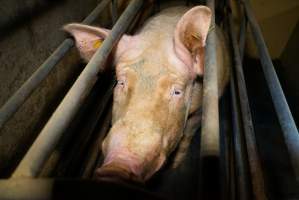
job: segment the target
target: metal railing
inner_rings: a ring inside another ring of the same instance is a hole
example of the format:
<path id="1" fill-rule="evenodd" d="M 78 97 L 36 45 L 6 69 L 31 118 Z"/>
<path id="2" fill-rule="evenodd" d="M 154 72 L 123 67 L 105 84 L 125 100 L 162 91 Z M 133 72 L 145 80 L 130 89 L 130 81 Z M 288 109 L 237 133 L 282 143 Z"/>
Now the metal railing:
<path id="1" fill-rule="evenodd" d="M 61 44 L 52 54 L 29 78 L 8 100 L 0 109 L 0 130 L 4 125 L 23 104 L 29 97 L 32 93 L 39 85 L 49 74 L 53 69 L 74 45 L 74 40 L 70 38 L 66 38 Z M 81 22 L 85 24 L 90 24 L 96 20 L 111 0 L 104 0 Z"/>
<path id="2" fill-rule="evenodd" d="M 22 177 L 36 177 L 48 157 L 54 149 L 59 140 L 80 107 L 83 101 L 89 93 L 97 78 L 97 75 L 100 70 L 104 68 L 105 62 L 114 46 L 128 27 L 140 8 L 143 2 L 142 0 L 134 0 L 129 5 L 119 19 L 112 29 L 110 34 L 104 41 L 102 45 L 93 56 L 60 104 L 35 141 L 14 172 L 11 178 Z"/>
<path id="3" fill-rule="evenodd" d="M 258 200 L 268 199 L 267 190 L 261 163 L 258 152 L 253 124 L 242 64 L 244 53 L 245 37 L 247 25 L 249 23 L 258 48 L 262 65 L 276 111 L 285 139 L 297 181 L 299 176 L 299 135 L 273 66 L 259 27 L 247 0 L 240 0 L 244 10 L 243 16 L 240 28 L 240 36 L 238 40 L 234 29 L 230 4 L 227 5 L 227 22 L 233 56 L 233 66 L 230 84 L 232 115 L 232 144 L 235 167 L 235 177 L 228 177 L 236 180 L 237 189 L 235 199 L 246 200 L 251 199 L 251 194 Z M 112 2 L 112 18 L 115 23 L 110 34 L 105 40 L 80 75 L 35 141 L 9 180 L 0 180 L 0 197 L 22 198 L 43 197 L 51 198 L 55 179 L 31 179 L 37 177 L 45 163 L 54 150 L 58 142 L 88 95 L 97 79 L 98 72 L 102 69 L 109 54 L 122 35 L 132 24 L 137 23 L 135 17 L 143 4 L 143 0 L 132 0 L 122 15 L 118 19 L 117 6 L 117 0 Z M 200 180 L 212 174 L 206 174 L 205 167 L 210 158 L 215 159 L 211 163 L 215 174 L 220 176 L 220 159 L 221 155 L 219 123 L 218 86 L 217 68 L 216 39 L 215 29 L 212 29 L 207 38 L 205 65 L 203 84 L 203 113 L 201 135 L 200 154 L 201 160 L 200 167 Z M 18 109 L 41 82 L 70 49 L 74 45 L 74 41 L 68 37 L 58 48 L 9 100 L 0 110 L 0 128 Z M 82 23 L 90 24 L 108 4 L 110 0 L 103 0 L 96 8 Z M 88 178 L 92 172 L 97 155 L 93 154 L 91 159 L 86 160 L 86 169 L 82 171 L 83 177 Z M 207 4 L 213 12 L 211 26 L 215 26 L 215 0 L 208 0 Z M 109 116 L 105 120 L 105 131 L 109 126 Z M 103 101 L 107 103 L 111 94 L 107 93 Z M 96 113 L 103 113 L 102 105 Z M 95 122 L 91 122 L 91 130 L 95 126 Z M 93 143 L 92 148 L 96 150 L 96 143 Z M 21 188 L 16 186 L 27 184 Z M 200 193 L 204 192 L 201 187 Z M 218 188 L 219 185 L 212 185 Z M 72 183 L 68 179 L 67 183 Z M 44 174 L 49 173 L 45 170 Z"/>
<path id="4" fill-rule="evenodd" d="M 299 133 L 290 110 L 280 83 L 276 73 L 270 56 L 264 40 L 259 26 L 255 18 L 251 7 L 248 0 L 241 0 L 245 10 L 251 29 L 259 54 L 265 78 L 267 82 L 277 116 L 281 127 L 291 160 L 297 181 L 299 182 Z"/>

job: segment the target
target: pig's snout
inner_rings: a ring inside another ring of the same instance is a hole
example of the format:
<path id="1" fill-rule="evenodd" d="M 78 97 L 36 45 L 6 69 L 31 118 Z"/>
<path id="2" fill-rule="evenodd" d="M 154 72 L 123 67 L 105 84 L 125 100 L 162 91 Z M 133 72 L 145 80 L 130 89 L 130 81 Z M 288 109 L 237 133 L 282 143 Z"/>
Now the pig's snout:
<path id="1" fill-rule="evenodd" d="M 141 171 L 142 168 L 141 163 L 138 162 L 139 159 L 135 156 L 133 156 L 127 153 L 124 153 L 125 150 L 124 150 L 120 152 L 119 151 L 115 152 L 109 152 L 104 161 L 103 165 L 99 168 L 96 171 L 96 177 L 98 180 L 119 181 L 123 181 L 128 182 L 132 181 L 137 182 L 142 182 Z"/>
<path id="2" fill-rule="evenodd" d="M 133 172 L 130 168 L 129 166 L 125 166 L 124 164 L 110 163 L 112 164 L 105 165 L 101 167 L 96 170 L 96 178 L 99 180 L 107 181 L 126 182 L 130 182 L 132 181 L 137 182 L 141 182 L 141 180 L 138 176 L 138 175 Z"/>

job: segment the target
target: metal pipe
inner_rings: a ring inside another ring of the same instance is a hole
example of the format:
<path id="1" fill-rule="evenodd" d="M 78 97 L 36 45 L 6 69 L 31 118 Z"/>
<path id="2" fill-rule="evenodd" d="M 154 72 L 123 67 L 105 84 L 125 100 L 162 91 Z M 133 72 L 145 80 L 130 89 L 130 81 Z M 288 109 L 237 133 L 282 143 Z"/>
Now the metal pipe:
<path id="1" fill-rule="evenodd" d="M 98 125 L 101 118 L 104 115 L 108 105 L 110 105 L 112 98 L 113 91 L 116 81 L 112 80 L 113 81 L 109 84 L 109 88 L 101 98 L 101 99 L 97 98 L 94 102 L 99 102 L 98 105 L 93 106 L 93 111 L 90 112 L 88 118 L 89 119 L 87 124 L 83 125 L 84 127 L 83 132 L 84 130 L 84 134 L 80 134 L 77 141 L 74 141 L 74 146 L 64 159 L 63 162 L 63 166 L 62 164 L 59 168 L 59 172 L 58 176 L 61 175 L 73 175 L 81 164 L 82 164 L 82 159 L 83 161 L 86 157 L 86 149 L 90 149 L 90 141 L 95 130 L 97 125 Z M 101 143 L 96 144 L 99 150 Z M 111 79 L 113 79 L 112 76 Z"/>
<path id="2" fill-rule="evenodd" d="M 110 196 L 110 199 L 130 199 L 130 197 L 133 199 L 156 200 L 160 200 L 167 199 L 152 192 L 147 191 L 141 187 L 131 185 L 124 183 L 108 182 L 91 180 L 77 179 L 13 179 L 5 180 L 1 179 L 0 182 L 0 200 L 37 200 L 44 199 L 42 200 L 51 199 L 93 199 L 106 197 Z"/>
<path id="3" fill-rule="evenodd" d="M 248 19 L 252 32 L 254 39 L 256 43 L 261 60 L 263 70 L 270 92 L 276 113 L 278 117 L 281 126 L 285 141 L 291 161 L 293 169 L 295 173 L 296 179 L 299 183 L 299 134 L 295 123 L 287 102 L 276 73 L 264 40 L 259 26 L 255 18 L 251 7 L 248 1 L 242 0 Z"/>
<path id="4" fill-rule="evenodd" d="M 201 135 L 201 156 L 219 156 L 220 146 L 219 141 L 219 118 L 218 95 L 218 82 L 217 75 L 216 40 L 216 36 L 215 29 L 211 29 L 208 35 L 207 40 L 206 50 L 205 57 L 205 67 L 203 79 L 203 96 L 202 111 L 203 111 Z M 210 27 L 215 27 L 214 8 L 214 0 L 209 0 L 208 5 L 213 13 Z"/>
<path id="5" fill-rule="evenodd" d="M 31 76 L 9 99 L 0 109 L 0 130 L 3 126 L 23 104 L 26 100 L 39 85 L 48 75 L 51 71 L 56 65 L 66 54 L 74 45 L 73 39 L 67 38 L 62 43 L 44 63 L 34 72 Z M 90 24 L 95 20 L 108 4 L 111 0 L 103 0 L 84 20 L 82 23 L 86 24 Z"/>
<path id="6" fill-rule="evenodd" d="M 77 167 L 69 164 L 73 161 L 82 159 L 82 154 L 91 138 L 94 133 L 96 127 L 111 99 L 115 82 L 108 72 L 104 74 L 101 74 L 100 80 L 96 83 L 92 90 L 90 94 L 84 103 L 80 108 L 80 112 L 77 113 L 76 118 L 72 122 L 72 124 L 80 124 L 80 126 L 75 125 L 75 126 L 68 127 L 68 133 L 64 134 L 63 137 L 47 161 L 44 165 L 38 177 L 46 177 L 51 176 L 55 170 L 55 176 L 59 176 L 62 172 L 63 176 L 66 169 L 68 174 L 71 174 L 69 168 L 70 167 Z M 89 116 L 85 117 L 88 123 L 83 123 L 83 128 L 80 120 L 82 120 L 82 110 L 85 115 L 87 111 Z M 70 147 L 69 146 L 71 140 L 72 145 L 72 149 L 68 154 L 63 153 L 66 147 Z M 106 87 L 100 87 L 107 82 L 108 79 L 109 83 L 108 91 Z M 59 169 L 56 168 L 58 164 L 62 159 L 63 165 L 59 164 Z M 99 95 L 99 93 L 104 90 L 106 90 L 104 95 Z M 92 104 L 92 110 L 87 109 L 91 107 L 90 104 Z M 81 129 L 77 132 L 81 134 L 76 134 L 79 127 Z M 76 137 L 75 141 L 71 138 Z M 86 156 L 85 154 L 84 160 Z"/>
<path id="7" fill-rule="evenodd" d="M 246 15 L 244 15 L 241 23 L 239 35 L 239 40 L 240 56 L 242 62 L 244 57 L 244 52 L 246 39 L 246 35 L 247 21 Z"/>
<path id="8" fill-rule="evenodd" d="M 238 105 L 238 102 L 236 94 L 236 90 L 234 74 L 232 72 L 230 82 L 231 103 L 232 109 L 233 139 L 236 170 L 236 179 L 238 190 L 238 198 L 236 199 L 245 200 L 249 200 L 250 195 L 249 188 L 249 178 L 247 172 L 248 172 L 246 162 L 244 149 L 242 148 L 244 143 L 243 139 L 241 134 L 243 133 L 241 125 L 240 112 Z"/>
<path id="9" fill-rule="evenodd" d="M 118 2 L 117 4 L 118 0 L 111 0 L 112 11 L 111 11 L 113 26 L 116 22 L 118 17 Z"/>
<path id="10" fill-rule="evenodd" d="M 207 43 L 205 49 L 205 66 L 203 78 L 203 90 L 201 134 L 200 145 L 200 184 L 199 193 L 200 199 L 219 199 L 220 187 L 220 177 L 219 179 L 220 171 L 220 148 L 219 125 L 218 88 L 217 69 L 216 41 L 216 37 L 215 28 L 211 28 L 207 38 Z M 207 6 L 212 10 L 212 16 L 211 23 L 210 27 L 215 27 L 215 0 L 207 0 Z M 214 179 L 212 182 L 209 180 Z"/>
<path id="11" fill-rule="evenodd" d="M 93 56 L 60 104 L 27 153 L 16 169 L 12 176 L 13 178 L 18 177 L 36 177 L 44 163 L 52 152 L 64 132 L 72 120 L 97 79 L 97 75 L 104 67 L 106 61 L 112 49 L 118 41 L 129 25 L 130 23 L 141 7 L 143 0 L 133 0 L 126 9 L 112 29 L 108 37 L 104 41 L 102 45 Z"/>
<path id="12" fill-rule="evenodd" d="M 248 168 L 246 160 L 246 151 L 244 148 L 245 143 L 244 138 L 243 126 L 241 124 L 241 115 L 239 107 L 240 103 L 237 97 L 237 92 L 235 76 L 234 70 L 233 69 L 230 78 L 230 93 L 231 97 L 232 119 L 233 137 L 234 159 L 235 157 L 236 180 L 238 189 L 237 192 L 237 199 L 244 200 L 250 200 L 250 192 L 248 172 Z M 239 35 L 239 44 L 241 61 L 243 60 L 245 41 L 247 22 L 246 16 L 244 15 L 241 23 Z"/>
<path id="13" fill-rule="evenodd" d="M 238 46 L 236 34 L 233 27 L 233 21 L 231 11 L 228 15 L 229 29 L 234 56 L 234 63 L 239 95 L 241 108 L 242 118 L 244 126 L 244 130 L 247 148 L 250 170 L 252 181 L 252 185 L 253 189 L 254 199 L 259 200 L 263 200 L 267 199 L 265 191 L 265 184 L 262 170 L 260 160 L 258 154 L 252 120 L 248 99 L 248 97 L 246 89 L 246 85 L 243 72 L 239 46 Z"/>
<path id="14" fill-rule="evenodd" d="M 112 114 L 112 109 L 109 109 L 109 110 L 105 117 L 102 121 L 101 126 L 101 130 L 97 133 L 94 141 L 90 146 L 89 152 L 87 157 L 83 165 L 84 166 L 81 172 L 81 177 L 84 178 L 91 178 L 96 167 L 97 161 L 101 154 L 101 150 L 99 147 L 99 145 L 101 145 L 105 137 L 109 130 L 111 122 Z"/>

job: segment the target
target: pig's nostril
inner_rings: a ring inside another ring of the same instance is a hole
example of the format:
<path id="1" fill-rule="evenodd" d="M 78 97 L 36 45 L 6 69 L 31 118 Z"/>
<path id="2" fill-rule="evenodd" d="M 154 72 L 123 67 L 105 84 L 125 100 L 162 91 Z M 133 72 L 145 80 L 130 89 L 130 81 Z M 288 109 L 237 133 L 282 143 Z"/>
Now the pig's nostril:
<path id="1" fill-rule="evenodd" d="M 102 166 L 102 167 L 97 169 L 96 172 L 96 177 L 98 180 L 109 181 L 114 181 L 118 182 L 123 181 L 127 182 L 132 181 L 138 181 L 139 183 L 137 176 L 131 172 L 130 171 L 130 170 L 124 167 L 115 165 L 105 165 L 107 166 Z"/>

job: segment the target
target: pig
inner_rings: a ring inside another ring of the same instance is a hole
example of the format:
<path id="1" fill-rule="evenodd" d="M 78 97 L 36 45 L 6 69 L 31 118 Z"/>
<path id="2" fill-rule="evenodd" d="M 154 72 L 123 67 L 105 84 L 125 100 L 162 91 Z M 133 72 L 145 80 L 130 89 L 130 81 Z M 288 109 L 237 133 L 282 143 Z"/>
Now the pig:
<path id="1" fill-rule="evenodd" d="M 170 154 L 176 152 L 173 162 L 174 167 L 179 166 L 185 155 L 196 128 L 201 121 L 202 89 L 203 91 L 202 80 L 204 69 L 204 63 L 206 39 L 210 29 L 211 15 L 210 8 L 203 6 L 198 6 L 191 8 L 183 6 L 179 6 L 166 9 L 147 20 L 143 26 L 133 35 L 123 35 L 112 52 L 117 81 L 113 94 L 112 125 L 101 146 L 104 159 L 102 166 L 96 170 L 96 177 L 103 180 L 107 179 L 131 181 L 144 183 L 152 177 L 167 161 Z M 110 30 L 86 25 L 73 23 L 67 25 L 63 28 L 75 38 L 76 45 L 83 59 L 88 62 L 102 42 L 109 34 Z M 224 36 L 220 29 L 216 27 L 217 40 L 218 84 L 220 97 L 228 81 L 229 73 L 229 58 Z"/>

